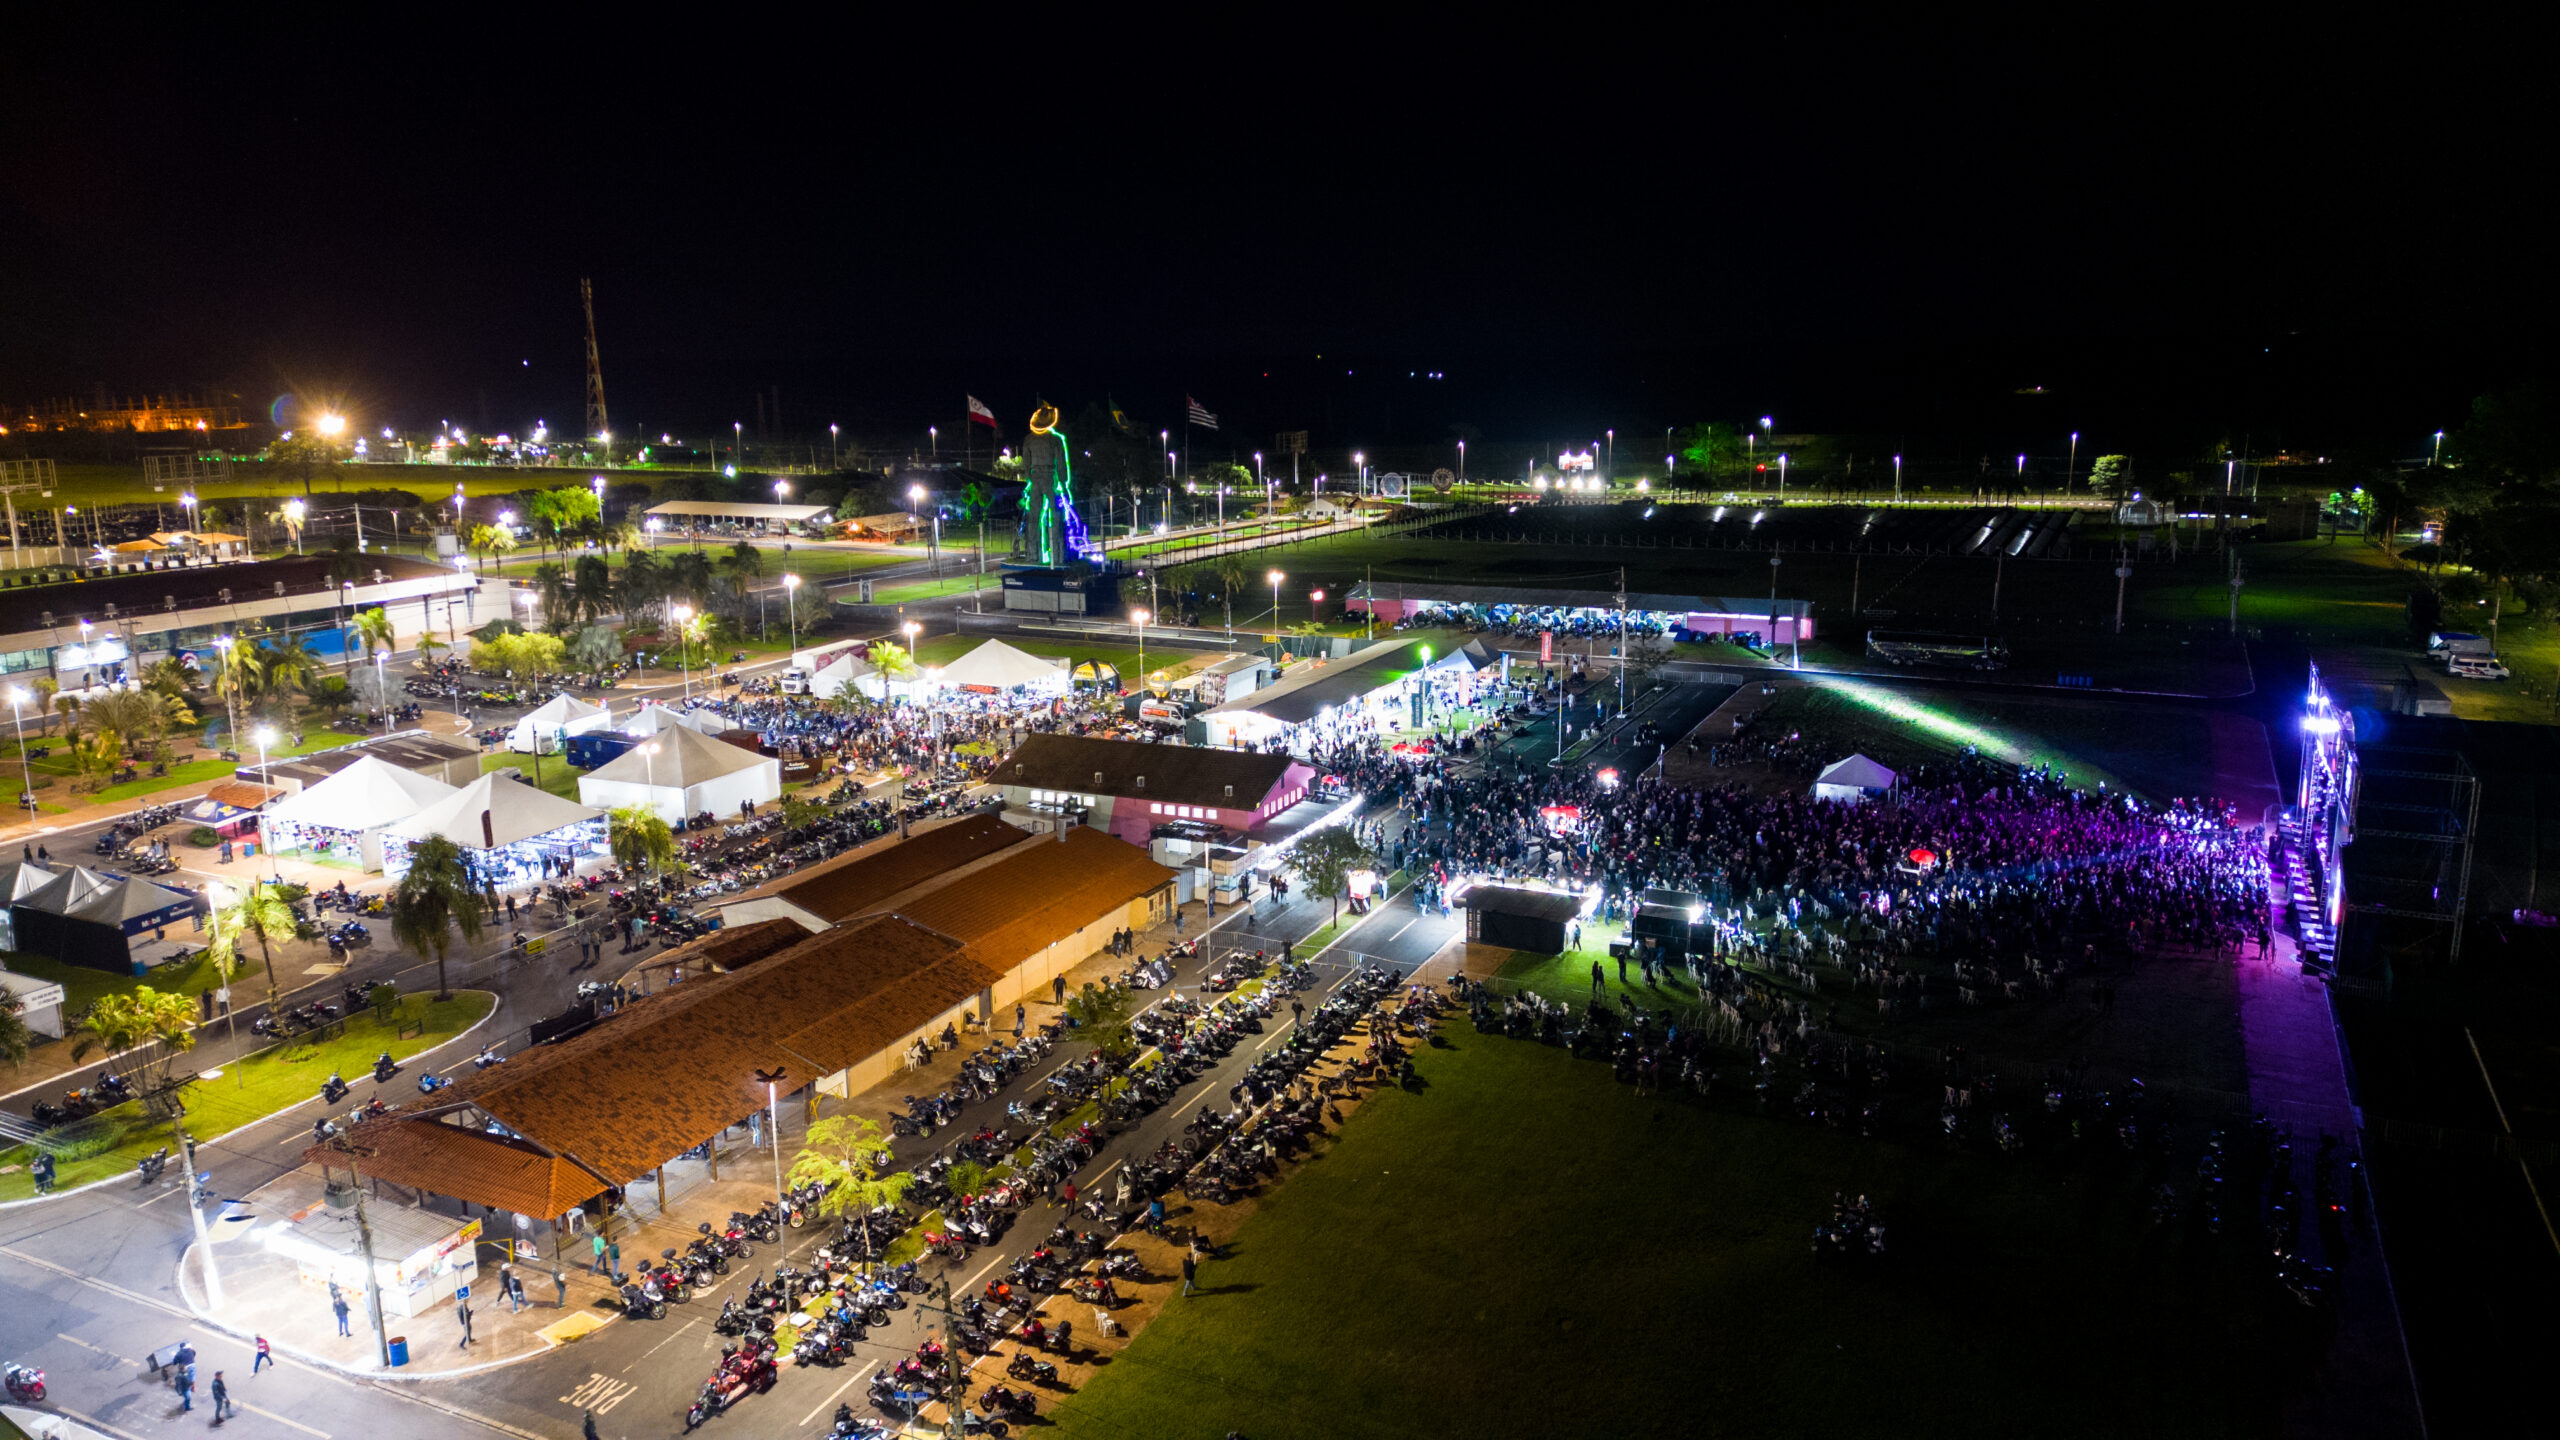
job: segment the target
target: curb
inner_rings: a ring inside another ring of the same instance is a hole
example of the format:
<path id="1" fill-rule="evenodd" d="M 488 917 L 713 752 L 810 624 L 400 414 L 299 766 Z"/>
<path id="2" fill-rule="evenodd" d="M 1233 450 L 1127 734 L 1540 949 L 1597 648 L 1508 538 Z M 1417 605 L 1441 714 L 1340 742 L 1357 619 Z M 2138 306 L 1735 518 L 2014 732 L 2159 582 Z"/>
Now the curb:
<path id="1" fill-rule="evenodd" d="M 122 1175 L 90 1182 L 68 1190 L 60 1190 L 20 1200 L 0 1201 L 0 1212 L 65 1198 L 113 1184 L 123 1183 Z M 317 1097 L 313 1096 L 281 1108 L 264 1116 L 258 1117 L 221 1134 L 200 1139 L 194 1143 L 197 1149 L 219 1144 L 238 1134 L 315 1101 Z M 495 991 L 487 991 L 493 998 L 493 1006 L 479 1021 L 445 1041 L 413 1055 L 411 1060 L 463 1040 L 497 1017 L 504 1007 L 504 997 Z"/>

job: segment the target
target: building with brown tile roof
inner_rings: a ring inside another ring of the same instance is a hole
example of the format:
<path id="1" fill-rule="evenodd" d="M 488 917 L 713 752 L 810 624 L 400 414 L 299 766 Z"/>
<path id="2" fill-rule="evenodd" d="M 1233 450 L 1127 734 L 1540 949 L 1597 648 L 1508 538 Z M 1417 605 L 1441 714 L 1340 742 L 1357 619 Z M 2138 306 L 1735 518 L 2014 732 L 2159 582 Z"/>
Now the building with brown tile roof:
<path id="1" fill-rule="evenodd" d="M 750 1116 L 767 1102 L 755 1072 L 785 1070 L 794 1089 L 897 1047 L 922 1028 L 937 1028 L 998 981 L 952 939 L 922 926 L 888 917 L 807 937 L 728 972 L 691 979 L 629 1005 L 574 1038 L 522 1051 L 505 1064 L 456 1077 L 452 1088 L 403 1112 L 420 1118 L 483 1112 L 539 1150 L 616 1185 L 626 1184 Z M 785 921 L 757 927 L 762 943 L 797 930 Z M 498 1204 L 429 1181 L 427 1188 L 479 1203 Z"/>
<path id="2" fill-rule="evenodd" d="M 996 1008 L 1010 1007 L 1107 943 L 1111 929 L 1142 928 L 1164 918 L 1179 876 L 1141 851 L 1094 830 L 1076 827 L 1061 840 L 1047 839 L 1008 853 L 986 867 L 900 906 L 897 914 L 962 940 L 985 967 L 1007 977 L 991 998 Z"/>
<path id="3" fill-rule="evenodd" d="M 531 1143 L 436 1121 L 401 1117 L 362 1123 L 348 1137 L 356 1152 L 351 1155 L 328 1145 L 315 1145 L 304 1151 L 303 1161 L 328 1168 L 354 1165 L 366 1176 L 531 1217 L 556 1218 L 609 1188 L 602 1178 Z"/>
<path id="4" fill-rule="evenodd" d="M 901 840 L 877 842 L 841 857 L 793 873 L 726 904 L 721 912 L 729 925 L 776 917 L 791 918 L 812 932 L 889 908 L 908 892 L 955 874 L 982 860 L 1029 841 L 1029 833 L 983 813 Z"/>

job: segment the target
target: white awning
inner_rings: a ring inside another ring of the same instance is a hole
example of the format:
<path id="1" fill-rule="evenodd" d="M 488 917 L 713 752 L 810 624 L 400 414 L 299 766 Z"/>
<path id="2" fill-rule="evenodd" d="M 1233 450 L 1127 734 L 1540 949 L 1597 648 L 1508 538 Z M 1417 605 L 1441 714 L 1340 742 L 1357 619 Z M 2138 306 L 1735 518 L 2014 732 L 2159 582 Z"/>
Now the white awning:
<path id="1" fill-rule="evenodd" d="M 271 821 L 296 823 L 345 831 L 364 831 L 389 826 L 459 792 L 455 786 L 393 765 L 369 754 L 337 773 L 280 802 L 269 812 Z"/>
<path id="2" fill-rule="evenodd" d="M 388 830 L 390 835 L 414 841 L 438 834 L 467 849 L 487 851 L 599 817 L 601 812 L 518 782 L 490 774 Z"/>

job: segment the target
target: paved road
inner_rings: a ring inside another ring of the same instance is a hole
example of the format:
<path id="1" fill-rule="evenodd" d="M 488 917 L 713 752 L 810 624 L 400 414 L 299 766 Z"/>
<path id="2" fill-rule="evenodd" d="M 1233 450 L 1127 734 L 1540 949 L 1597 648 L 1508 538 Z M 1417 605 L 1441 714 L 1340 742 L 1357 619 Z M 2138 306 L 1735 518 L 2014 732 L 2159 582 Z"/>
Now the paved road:
<path id="1" fill-rule="evenodd" d="M 196 1341 L 204 1374 L 223 1368 L 256 1409 L 233 1421 L 258 1433 L 329 1440 L 358 1434 L 574 1436 L 584 1409 L 596 1408 L 606 1436 L 674 1434 L 684 1406 L 717 1359 L 720 1339 L 708 1328 L 722 1298 L 751 1278 L 744 1269 L 662 1323 L 616 1320 L 577 1347 L 477 1376 L 442 1383 L 355 1380 L 290 1361 L 250 1383 L 248 1346 L 187 1316 L 174 1290 L 174 1268 L 193 1236 L 173 1179 L 148 1189 L 120 1184 L 55 1201 L 0 1211 L 0 1355 L 47 1370 L 55 1407 L 131 1440 L 156 1440 L 202 1422 L 178 1412 L 167 1389 L 150 1382 L 141 1357 L 184 1335 Z M 921 1316 L 910 1308 L 842 1370 L 786 1371 L 779 1386 L 719 1423 L 761 1434 L 803 1433 L 867 1381 L 868 1366 L 909 1354 L 921 1336 Z M 1399 894 L 1321 960 L 1310 1007 L 1348 975 L 1355 948 L 1409 969 L 1427 959 L 1457 928 L 1448 918 L 1421 915 Z M 1114 1140 L 1078 1178 L 1088 1188 L 1123 1162 L 1165 1143 L 1205 1104 L 1224 1104 L 1227 1086 L 1282 1033 L 1276 1026 L 1226 1058 L 1177 1100 Z M 199 1151 L 221 1194 L 244 1194 L 292 1168 L 308 1135 L 307 1106 Z M 1327 903 L 1297 899 L 1250 914 L 1227 912 L 1213 932 L 1220 944 L 1261 945 L 1308 934 L 1330 919 Z M 490 978 L 473 966 L 455 980 L 496 984 L 509 999 L 502 1026 L 515 1028 L 581 977 L 537 964 Z M 1037 1244 L 1061 1216 L 1040 1206 L 1021 1218 L 1004 1245 L 953 1268 L 954 1290 L 982 1285 L 986 1273 Z M 1018 1081 L 993 1100 L 963 1112 L 963 1125 L 1003 1124 L 1002 1106 L 1033 1088 Z M 1194 990 L 1209 960 L 1184 965 L 1177 987 Z M 813 1232 L 792 1237 L 797 1255 L 818 1243 Z M 1072 1044 L 1052 1054 L 1052 1066 L 1081 1053 Z M 349 1103 L 361 1103 L 373 1090 L 366 1081 Z"/>

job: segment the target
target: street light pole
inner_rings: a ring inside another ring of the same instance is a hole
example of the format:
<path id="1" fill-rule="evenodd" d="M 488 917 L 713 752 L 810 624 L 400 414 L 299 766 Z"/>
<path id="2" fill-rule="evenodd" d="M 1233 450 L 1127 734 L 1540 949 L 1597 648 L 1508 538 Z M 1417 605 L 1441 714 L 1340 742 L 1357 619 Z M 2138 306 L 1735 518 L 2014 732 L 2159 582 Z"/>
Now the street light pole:
<path id="1" fill-rule="evenodd" d="M 1144 695 L 1146 687 L 1146 669 L 1144 663 L 1144 628 L 1151 617 L 1149 612 L 1143 608 L 1131 610 L 1130 617 L 1136 630 L 1138 646 L 1138 676 L 1140 693 Z"/>
<path id="2" fill-rule="evenodd" d="M 1275 569 L 1268 572 L 1267 578 L 1273 589 L 1274 598 L 1273 617 L 1273 634 L 1275 647 L 1280 643 L 1280 587 L 1286 577 L 1284 573 Z"/>
<path id="3" fill-rule="evenodd" d="M 765 1085 L 768 1093 L 768 1121 L 771 1131 L 777 1190 L 776 1210 L 778 1223 L 787 1220 L 787 1191 L 784 1180 L 778 1112 L 778 1084 L 787 1078 L 787 1069 L 778 1067 L 770 1073 L 758 1068 L 754 1073 L 756 1079 Z"/>
<path id="4" fill-rule="evenodd" d="M 35 804 L 32 792 L 31 771 L 24 742 L 22 705 L 31 697 L 24 687 L 12 685 L 7 692 L 15 724 L 22 771 L 22 793 L 21 808 L 32 812 Z"/>
<path id="5" fill-rule="evenodd" d="M 189 1209 L 203 1268 L 206 1296 L 209 1306 L 217 1311 L 225 1307 L 226 1302 L 208 1232 L 197 1195 L 197 1174 L 194 1143 L 182 1121 L 173 1128 L 182 1152 Z"/>
<path id="6" fill-rule="evenodd" d="M 276 737 L 271 727 L 261 726 L 253 736 L 261 757 L 261 786 L 272 790 L 272 775 L 267 758 L 269 746 Z M 259 822 L 262 843 L 270 858 L 271 870 L 277 883 L 282 884 L 280 865 L 276 857 L 266 804 L 262 802 L 260 807 Z"/>
<path id="7" fill-rule="evenodd" d="M 683 697 L 689 702 L 690 695 L 689 672 L 689 638 L 687 631 L 692 612 L 690 605 L 679 604 L 672 607 L 670 614 L 677 622 L 676 628 L 683 678 Z"/>
<path id="8" fill-rule="evenodd" d="M 796 631 L 796 591 L 801 583 L 801 578 L 795 573 L 785 573 L 784 586 L 786 590 L 786 607 L 790 621 L 792 649 L 796 652 L 797 648 Z"/>

